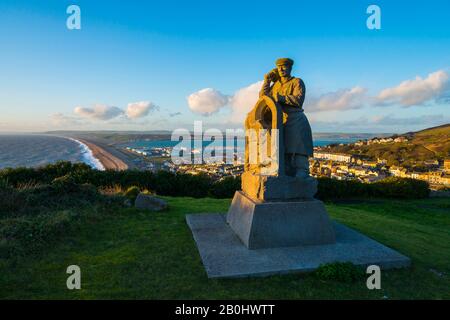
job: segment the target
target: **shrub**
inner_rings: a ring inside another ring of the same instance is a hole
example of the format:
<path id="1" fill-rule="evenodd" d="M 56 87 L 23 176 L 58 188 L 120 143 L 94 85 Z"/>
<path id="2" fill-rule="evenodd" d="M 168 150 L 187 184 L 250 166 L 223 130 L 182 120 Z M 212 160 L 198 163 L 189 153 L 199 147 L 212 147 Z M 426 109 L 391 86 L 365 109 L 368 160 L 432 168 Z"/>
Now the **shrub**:
<path id="1" fill-rule="evenodd" d="M 22 190 L 21 194 L 24 198 L 24 202 L 22 205 L 24 211 L 28 211 L 31 213 L 35 211 L 51 209 L 57 209 L 71 207 L 79 207 L 85 205 L 89 205 L 96 201 L 103 201 L 103 196 L 99 194 L 96 188 L 88 184 L 81 184 L 63 183 L 57 182 L 59 183 L 48 185 L 38 185 L 32 188 Z"/>
<path id="2" fill-rule="evenodd" d="M 357 266 L 350 262 L 335 262 L 333 263 L 323 264 L 318 267 L 313 273 L 315 277 L 321 280 L 330 281 L 348 282 L 352 282 L 363 279 L 365 275 L 363 268 Z"/>
<path id="3" fill-rule="evenodd" d="M 205 174 L 194 175 L 188 174 L 177 174 L 175 180 L 176 181 L 175 186 L 175 195 L 180 195 L 192 197 L 197 198 L 207 197 L 213 184 L 213 179 Z"/>
<path id="4" fill-rule="evenodd" d="M 0 220 L 0 237 L 2 244 L 0 251 L 2 256 L 9 256 L 20 253 L 38 253 L 45 245 L 55 241 L 65 234 L 70 226 L 73 219 L 77 216 L 77 212 L 61 211 L 48 214 L 42 214 L 31 217 L 20 217 Z"/>
<path id="5" fill-rule="evenodd" d="M 318 178 L 318 190 L 316 197 L 322 200 L 328 200 L 339 199 L 376 197 L 389 198 L 416 199 L 428 197 L 430 191 L 427 182 L 408 178 L 391 177 L 372 183 L 364 183 L 354 180 L 344 181 L 320 177 L 322 178 Z"/>
<path id="6" fill-rule="evenodd" d="M 47 184 L 52 182 L 56 178 L 64 176 L 68 174 L 72 174 L 76 175 L 85 172 L 83 173 L 94 171 L 89 166 L 83 163 L 73 163 L 66 161 L 59 161 L 54 164 L 48 164 L 48 165 L 36 168 L 26 168 L 22 167 L 16 168 L 9 168 L 0 170 L 0 179 L 7 179 L 11 185 L 15 187 L 22 183 L 36 183 Z"/>
<path id="7" fill-rule="evenodd" d="M 9 188 L 5 196 L 1 194 L 4 190 L 3 185 L 0 189 L 0 257 L 7 257 L 25 255 L 31 253 L 37 253 L 50 244 L 63 238 L 78 226 L 78 222 L 85 218 L 94 219 L 100 218 L 102 213 L 111 212 L 111 206 L 123 206 L 124 197 L 119 195 L 109 196 L 100 195 L 94 186 L 87 184 L 73 184 L 70 178 L 64 177 L 51 184 L 46 184 L 20 189 Z M 71 185 L 71 192 L 67 192 L 63 186 Z"/>
<path id="8" fill-rule="evenodd" d="M 94 186 L 86 184 L 74 184 L 64 178 L 52 184 L 41 184 L 19 188 L 5 187 L 0 187 L 0 218 L 5 217 L 13 217 L 25 215 L 29 216 L 36 215 L 54 210 L 59 210 L 67 208 L 78 208 L 91 205 L 95 202 L 105 202 L 106 196 L 101 195 Z"/>
<path id="9" fill-rule="evenodd" d="M 55 178 L 51 183 L 52 187 L 54 188 L 56 192 L 60 193 L 77 191 L 79 188 L 79 186 L 71 175 L 70 173 L 61 177 Z"/>
<path id="10" fill-rule="evenodd" d="M 219 198 L 229 198 L 233 196 L 234 192 L 240 189 L 240 178 L 226 177 L 217 181 L 205 174 L 195 175 L 162 171 L 155 172 L 134 170 L 118 171 L 111 170 L 101 171 L 95 170 L 84 164 L 72 164 L 68 162 L 58 162 L 58 163 L 39 168 L 21 168 L 0 170 L 0 180 L 7 180 L 11 186 L 16 187 L 22 184 L 30 185 L 34 183 L 43 184 L 51 184 L 56 191 L 78 192 L 74 185 L 91 184 L 100 188 L 114 188 L 118 187 L 125 189 L 135 186 L 142 190 L 151 190 L 160 195 L 175 196 L 187 196 L 199 198 L 209 196 Z M 318 190 L 316 197 L 322 200 L 373 197 L 398 198 L 421 198 L 428 197 L 429 193 L 428 185 L 425 181 L 403 178 L 392 177 L 370 184 L 360 182 L 355 180 L 343 181 L 327 178 L 318 178 Z"/>
<path id="11" fill-rule="evenodd" d="M 320 177 L 318 180 L 318 191 L 316 195 L 317 198 L 323 200 L 334 199 L 338 199 L 356 197 L 366 197 L 370 195 L 367 185 L 355 180 L 338 180 L 329 178 Z"/>
<path id="12" fill-rule="evenodd" d="M 10 184 L 9 184 L 7 179 L 0 179 L 0 190 L 5 189 L 9 189 L 11 187 Z"/>
<path id="13" fill-rule="evenodd" d="M 240 177 L 233 177 L 229 176 L 231 177 L 226 177 L 222 179 L 215 182 L 212 186 L 210 193 L 211 196 L 217 198 L 232 198 L 237 190 L 240 190 L 241 186 L 241 181 Z"/>
<path id="14" fill-rule="evenodd" d="M 11 212 L 17 211 L 21 208 L 23 200 L 19 192 L 10 186 L 6 180 L 0 180 L 0 217 Z"/>
<path id="15" fill-rule="evenodd" d="M 124 196 L 128 198 L 131 202 L 133 205 L 135 201 L 140 192 L 140 191 L 139 187 L 135 186 L 128 188 L 124 194 Z"/>
<path id="16" fill-rule="evenodd" d="M 53 179 L 47 184 L 26 183 L 21 181 L 16 181 L 19 187 L 13 187 L 4 179 L 0 179 L 0 258 L 7 257 L 15 257 L 32 253 L 38 253 L 48 245 L 61 239 L 78 226 L 82 218 L 97 219 L 102 216 L 97 214 L 109 212 L 112 205 L 123 206 L 125 197 L 119 195 L 109 196 L 100 194 L 95 186 L 84 183 L 78 183 L 71 173 L 67 173 L 62 176 Z M 43 180 L 50 180 L 48 176 Z"/>
<path id="17" fill-rule="evenodd" d="M 376 182 L 371 185 L 372 193 L 373 196 L 378 197 L 409 198 L 409 199 L 416 198 L 424 198 L 428 197 L 430 192 L 428 183 L 425 181 L 407 178 L 390 177 L 377 182 Z"/>

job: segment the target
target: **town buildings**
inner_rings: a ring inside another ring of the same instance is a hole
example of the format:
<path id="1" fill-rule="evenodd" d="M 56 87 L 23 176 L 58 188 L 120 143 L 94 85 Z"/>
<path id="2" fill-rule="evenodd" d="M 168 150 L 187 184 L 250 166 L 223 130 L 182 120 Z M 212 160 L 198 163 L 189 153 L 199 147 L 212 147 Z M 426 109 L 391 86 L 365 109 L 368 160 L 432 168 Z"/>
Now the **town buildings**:
<path id="1" fill-rule="evenodd" d="M 310 158 L 310 171 L 312 176 L 319 177 L 327 177 L 340 180 L 357 180 L 366 183 L 370 183 L 378 181 L 390 176 L 405 178 L 412 178 L 429 182 L 431 188 L 446 187 L 450 187 L 450 159 L 446 159 L 441 163 L 436 159 L 424 161 L 424 165 L 429 171 L 419 172 L 400 166 L 387 166 L 388 161 L 382 158 L 372 159 L 358 155 L 331 152 L 325 147 L 316 147 L 312 158 Z M 175 164 L 170 160 L 171 148 L 165 147 L 142 151 L 144 150 L 129 148 L 126 150 L 140 156 L 135 161 L 138 168 L 144 170 L 167 170 L 173 172 L 180 172 L 192 174 L 205 174 L 218 179 L 228 176 L 239 177 L 243 171 L 243 155 L 236 155 L 233 165 L 222 162 L 207 162 L 199 164 Z M 403 137 L 390 138 L 374 139 L 366 141 L 359 141 L 354 144 L 360 143 L 382 143 L 403 142 L 408 140 Z"/>

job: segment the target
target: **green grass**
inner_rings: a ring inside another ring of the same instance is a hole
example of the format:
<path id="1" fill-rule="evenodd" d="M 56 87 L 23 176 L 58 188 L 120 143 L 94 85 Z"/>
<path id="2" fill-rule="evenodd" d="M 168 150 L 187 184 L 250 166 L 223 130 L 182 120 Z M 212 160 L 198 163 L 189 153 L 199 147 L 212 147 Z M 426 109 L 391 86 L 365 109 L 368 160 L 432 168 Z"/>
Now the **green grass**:
<path id="1" fill-rule="evenodd" d="M 367 290 L 364 281 L 349 283 L 319 280 L 312 275 L 294 274 L 261 278 L 209 280 L 206 275 L 190 231 L 185 222 L 185 213 L 222 212 L 227 210 L 231 200 L 180 198 L 164 197 L 170 202 L 170 211 L 159 213 L 151 213 L 129 208 L 118 208 L 93 219 L 89 219 L 75 232 L 71 232 L 55 245 L 50 245 L 42 254 L 10 260 L 0 260 L 0 298 L 7 299 L 232 299 L 402 299 L 450 299 L 450 199 L 428 199 L 411 201 L 371 200 L 332 204 L 327 204 L 327 208 L 333 218 L 391 247 L 412 258 L 412 267 L 408 269 L 382 271 L 382 290 Z M 68 290 L 66 286 L 66 267 L 73 264 L 80 265 L 82 274 L 82 290 Z"/>

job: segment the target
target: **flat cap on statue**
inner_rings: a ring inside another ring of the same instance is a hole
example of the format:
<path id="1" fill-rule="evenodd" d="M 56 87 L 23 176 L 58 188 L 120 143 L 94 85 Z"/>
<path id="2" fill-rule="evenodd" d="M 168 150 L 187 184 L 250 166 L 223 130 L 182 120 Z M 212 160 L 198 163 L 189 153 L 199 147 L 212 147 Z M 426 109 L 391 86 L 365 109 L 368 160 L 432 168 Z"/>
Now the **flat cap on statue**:
<path id="1" fill-rule="evenodd" d="M 278 59 L 277 59 L 275 63 L 277 66 L 280 65 L 288 65 L 292 66 L 294 63 L 294 61 L 292 59 L 288 58 L 280 58 Z"/>

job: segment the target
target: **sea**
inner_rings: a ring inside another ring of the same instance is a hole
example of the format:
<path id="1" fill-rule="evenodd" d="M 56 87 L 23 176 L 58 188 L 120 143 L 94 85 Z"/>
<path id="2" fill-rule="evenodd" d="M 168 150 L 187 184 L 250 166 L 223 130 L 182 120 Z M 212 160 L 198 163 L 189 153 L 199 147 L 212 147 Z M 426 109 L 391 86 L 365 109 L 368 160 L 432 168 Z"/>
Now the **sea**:
<path id="1" fill-rule="evenodd" d="M 75 163 L 85 163 L 96 169 L 105 170 L 100 161 L 94 157 L 90 149 L 84 144 L 75 139 L 48 135 L 8 134 L 0 134 L 0 169 L 20 167 L 37 167 L 63 160 Z"/>
<path id="2" fill-rule="evenodd" d="M 163 140 L 138 140 L 122 144 L 121 147 L 128 147 L 139 150 L 149 150 L 153 148 L 158 148 L 173 147 L 180 143 L 179 141 Z M 323 146 L 336 143 L 341 143 L 345 144 L 355 142 L 360 139 L 356 138 L 338 138 L 334 139 L 313 139 L 313 146 Z M 245 144 L 245 139 L 236 139 L 234 140 L 224 140 L 224 147 L 234 146 L 235 149 L 240 150 L 244 150 Z M 207 141 L 203 141 L 203 147 L 207 146 L 211 142 Z M 199 144 L 194 144 L 194 139 L 191 142 L 191 147 L 194 147 Z"/>
<path id="3" fill-rule="evenodd" d="M 19 167 L 37 167 L 56 162 L 60 160 L 69 161 L 75 163 L 80 162 L 85 163 L 95 169 L 104 170 L 104 168 L 98 159 L 94 157 L 90 149 L 84 144 L 77 140 L 71 138 L 40 134 L 0 134 L 0 169 Z M 119 146 L 133 148 L 143 150 L 150 150 L 153 148 L 173 147 L 179 143 L 178 141 L 164 140 L 143 140 L 130 142 Z M 319 139 L 314 141 L 314 146 L 321 146 L 336 143 L 351 143 L 358 139 L 345 139 L 323 140 Z M 244 149 L 244 139 L 237 139 L 235 149 L 238 152 Z M 233 146 L 232 142 L 225 140 L 226 146 Z M 209 144 L 204 141 L 203 146 Z"/>

